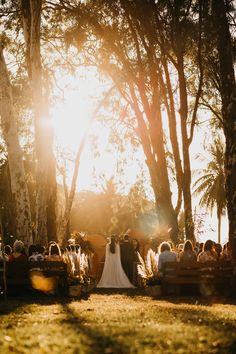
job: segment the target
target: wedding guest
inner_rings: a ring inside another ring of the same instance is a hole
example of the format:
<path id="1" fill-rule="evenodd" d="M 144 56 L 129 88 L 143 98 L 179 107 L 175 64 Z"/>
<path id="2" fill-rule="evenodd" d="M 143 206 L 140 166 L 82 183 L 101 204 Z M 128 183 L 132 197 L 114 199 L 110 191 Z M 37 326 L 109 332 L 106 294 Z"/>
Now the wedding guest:
<path id="1" fill-rule="evenodd" d="M 24 243 L 20 240 L 16 240 L 13 245 L 13 251 L 10 255 L 9 258 L 9 262 L 22 261 L 26 261 L 27 259 L 27 257 L 25 253 L 24 247 Z"/>
<path id="2" fill-rule="evenodd" d="M 5 245 L 4 248 L 5 255 L 6 257 L 7 262 L 8 261 L 10 256 L 12 252 L 12 247 L 9 245 Z"/>
<path id="3" fill-rule="evenodd" d="M 0 262 L 2 262 L 5 257 L 5 261 L 8 261 L 8 257 L 4 251 L 3 253 L 2 247 L 2 243 L 0 243 Z"/>
<path id="4" fill-rule="evenodd" d="M 31 261 L 44 261 L 45 257 L 44 253 L 45 251 L 44 247 L 40 245 L 31 245 L 29 248 L 29 256 L 28 260 Z M 34 247 L 31 247 L 32 246 Z"/>
<path id="5" fill-rule="evenodd" d="M 220 260 L 225 261 L 232 261 L 232 250 L 229 242 L 227 242 L 223 247 L 222 254 L 221 252 Z"/>
<path id="6" fill-rule="evenodd" d="M 186 240 L 183 247 L 183 251 L 180 255 L 180 262 L 195 262 L 197 260 L 197 256 L 195 252 L 194 251 L 192 242 L 190 240 Z"/>
<path id="7" fill-rule="evenodd" d="M 203 250 L 198 256 L 197 259 L 197 261 L 204 263 L 204 262 L 213 261 L 217 261 L 218 259 L 217 253 L 216 252 L 214 248 L 214 242 L 210 239 L 206 241 L 204 245 Z"/>
<path id="8" fill-rule="evenodd" d="M 175 262 L 177 261 L 177 257 L 175 252 L 171 251 L 171 247 L 169 243 L 170 242 L 162 242 L 159 247 L 158 267 L 158 271 L 162 271 L 163 264 L 167 262 Z"/>
<path id="9" fill-rule="evenodd" d="M 34 255 L 35 253 L 36 255 L 36 245 L 33 244 L 29 246 L 28 253 L 29 259 L 30 261 L 30 257 Z"/>
<path id="10" fill-rule="evenodd" d="M 198 255 L 202 252 L 204 247 L 204 243 L 202 242 L 198 245 L 197 258 L 198 256 Z"/>
<path id="11" fill-rule="evenodd" d="M 219 260 L 222 252 L 222 247 L 220 243 L 215 243 L 214 246 L 214 248 L 217 254 L 218 258 Z"/>

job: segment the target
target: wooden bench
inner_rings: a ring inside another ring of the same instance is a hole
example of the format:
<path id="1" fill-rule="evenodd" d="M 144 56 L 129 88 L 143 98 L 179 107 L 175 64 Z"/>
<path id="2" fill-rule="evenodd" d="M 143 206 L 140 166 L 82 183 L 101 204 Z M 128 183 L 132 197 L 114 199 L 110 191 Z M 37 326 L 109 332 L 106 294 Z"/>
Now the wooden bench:
<path id="1" fill-rule="evenodd" d="M 179 294 L 184 287 L 188 286 L 192 286 L 192 290 L 197 290 L 195 291 L 204 295 L 210 294 L 214 290 L 223 293 L 229 292 L 231 285 L 233 274 L 233 265 L 229 262 L 204 262 L 206 263 L 194 262 L 189 263 L 181 262 L 167 262 L 163 264 L 162 275 L 162 291 L 164 294 L 168 294 L 168 292 L 173 292 Z"/>
<path id="2" fill-rule="evenodd" d="M 51 289 L 52 287 L 52 281 L 57 287 L 56 292 L 66 295 L 68 290 L 67 275 L 67 267 L 66 263 L 62 262 L 45 261 L 39 262 L 24 261 L 22 262 L 6 262 L 7 293 L 12 294 L 16 294 L 28 291 L 35 289 L 40 291 L 40 282 L 41 280 L 42 290 L 46 292 L 45 288 L 47 283 L 49 286 L 49 281 L 51 278 Z M 1 278 L 1 287 L 3 287 L 3 266 L 2 262 L 0 266 Z M 38 286 L 36 285 L 38 280 Z"/>

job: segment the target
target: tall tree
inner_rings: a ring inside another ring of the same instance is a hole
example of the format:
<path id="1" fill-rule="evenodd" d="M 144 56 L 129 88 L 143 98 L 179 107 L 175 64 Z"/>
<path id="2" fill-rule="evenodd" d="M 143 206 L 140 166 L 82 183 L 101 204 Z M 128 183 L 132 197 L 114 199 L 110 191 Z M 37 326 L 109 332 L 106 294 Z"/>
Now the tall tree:
<path id="1" fill-rule="evenodd" d="M 24 242 L 27 246 L 33 243 L 32 242 L 31 215 L 29 197 L 23 161 L 23 157 L 19 141 L 17 125 L 16 120 L 16 116 L 12 94 L 12 89 L 3 53 L 2 46 L 0 42 L 0 114 L 3 133 L 7 147 L 9 171 L 10 171 L 11 190 L 15 212 L 16 232 L 16 237 Z"/>
<path id="2" fill-rule="evenodd" d="M 67 32 L 67 38 L 81 50 L 82 42 L 86 37 L 86 33 L 91 40 L 95 35 L 97 40 L 94 48 L 86 53 L 86 59 L 90 54 L 91 63 L 95 64 L 115 82 L 121 96 L 128 104 L 135 115 L 134 133 L 138 134 L 146 156 L 146 161 L 149 171 L 156 200 L 157 212 L 162 223 L 167 223 L 172 229 L 172 238 L 176 243 L 178 230 L 177 221 L 177 215 L 180 209 L 182 192 L 184 196 L 187 238 L 194 239 L 192 218 L 191 195 L 191 170 L 189 154 L 189 148 L 192 141 L 202 83 L 202 71 L 200 58 L 201 46 L 201 16 L 199 16 L 199 26 L 193 26 L 191 19 L 193 12 L 191 1 L 178 2 L 158 1 L 144 1 L 128 2 L 120 0 L 115 2 L 105 1 L 91 1 L 77 5 L 61 3 L 61 8 L 77 19 L 77 23 Z M 173 205 L 171 188 L 169 180 L 166 157 L 167 146 L 165 142 L 163 123 L 164 118 L 163 111 L 164 104 L 168 115 L 171 141 L 176 170 L 176 178 L 179 190 L 179 195 L 176 209 Z M 199 70 L 199 78 L 195 93 L 195 103 L 190 123 L 190 104 L 188 104 L 187 75 L 188 66 L 186 63 L 191 45 L 199 49 L 195 51 L 195 62 Z M 176 114 L 179 110 L 181 119 L 182 141 L 178 142 Z M 173 68 L 178 77 L 179 96 L 172 93 L 176 91 L 173 82 Z M 191 31 L 187 31 L 188 24 L 198 35 L 198 40 L 189 40 Z M 88 40 L 83 47 L 87 48 L 96 41 Z M 180 144 L 183 148 L 182 154 L 183 168 L 181 164 Z"/>
<path id="3" fill-rule="evenodd" d="M 28 74 L 30 80 L 32 92 L 35 132 L 35 144 L 37 164 L 36 183 L 36 242 L 48 243 L 48 241 L 57 239 L 56 230 L 56 182 L 55 163 L 53 153 L 53 136 L 48 113 L 48 108 L 45 96 L 45 86 L 43 80 L 43 73 L 40 48 L 42 4 L 42 0 L 20 0 L 24 36 L 26 47 L 26 59 Z"/>
<path id="4" fill-rule="evenodd" d="M 227 9 L 231 2 L 234 8 L 234 2 L 222 0 L 212 0 L 211 4 L 212 16 L 212 21 L 214 26 L 214 30 L 216 35 L 219 65 L 220 86 L 220 90 L 222 102 L 222 113 L 225 137 L 226 141 L 225 162 L 226 188 L 227 208 L 229 223 L 229 240 L 231 244 L 233 252 L 233 259 L 236 260 L 236 178 L 236 83 L 233 63 L 232 44 L 227 15 Z"/>
<path id="5" fill-rule="evenodd" d="M 201 194 L 200 205 L 209 208 L 211 212 L 215 206 L 217 210 L 218 226 L 218 242 L 221 243 L 221 218 L 224 211 L 226 207 L 225 182 L 224 163 L 224 147 L 220 139 L 220 138 L 214 140 L 214 144 L 207 148 L 209 155 L 210 160 L 206 168 L 202 170 L 202 176 L 198 178 L 194 184 L 196 194 Z"/>

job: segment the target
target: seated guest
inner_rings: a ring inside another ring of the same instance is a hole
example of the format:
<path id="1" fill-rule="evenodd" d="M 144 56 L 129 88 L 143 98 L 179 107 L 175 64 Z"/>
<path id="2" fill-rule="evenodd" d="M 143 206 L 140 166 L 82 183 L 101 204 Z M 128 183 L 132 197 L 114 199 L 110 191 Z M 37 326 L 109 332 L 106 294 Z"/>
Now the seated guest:
<path id="1" fill-rule="evenodd" d="M 232 250 L 229 242 L 227 242 L 223 247 L 222 254 L 221 252 L 220 260 L 225 261 L 232 261 Z"/>
<path id="2" fill-rule="evenodd" d="M 9 262 L 18 261 L 26 261 L 27 259 L 27 257 L 25 253 L 24 246 L 23 242 L 19 240 L 16 240 L 13 245 L 13 251 L 10 255 L 9 258 Z"/>
<path id="3" fill-rule="evenodd" d="M 9 255 L 10 255 L 12 250 L 10 245 L 5 245 L 4 248 L 4 253 L 2 250 L 2 245 L 0 242 L 0 262 L 4 261 L 3 260 L 4 257 L 6 262 L 9 260 Z"/>
<path id="4" fill-rule="evenodd" d="M 207 240 L 204 245 L 203 250 L 198 256 L 197 261 L 204 263 L 205 262 L 212 261 L 216 261 L 218 260 L 218 256 L 214 248 L 214 242 L 211 240 Z"/>
<path id="5" fill-rule="evenodd" d="M 220 243 L 215 243 L 214 246 L 214 248 L 218 257 L 219 260 L 220 258 L 220 256 L 222 252 L 222 247 Z"/>
<path id="6" fill-rule="evenodd" d="M 9 245 L 5 245 L 4 248 L 4 252 L 6 256 L 8 262 L 9 259 L 10 254 L 11 256 L 12 251 L 12 247 Z"/>
<path id="7" fill-rule="evenodd" d="M 49 247 L 49 253 L 46 260 L 49 261 L 63 261 L 63 257 L 62 257 L 60 248 L 58 244 L 54 242 L 55 243 L 51 243 Z"/>
<path id="8" fill-rule="evenodd" d="M 198 256 L 203 250 L 204 244 L 202 241 L 199 245 L 198 243 L 197 257 L 198 257 Z"/>
<path id="9" fill-rule="evenodd" d="M 183 251 L 180 255 L 180 262 L 195 262 L 197 260 L 197 256 L 193 249 L 193 245 L 191 241 L 190 240 L 186 240 L 184 244 Z"/>
<path id="10" fill-rule="evenodd" d="M 158 271 L 162 271 L 163 264 L 167 262 L 176 262 L 177 260 L 177 258 L 176 253 L 171 251 L 171 248 L 169 243 L 164 241 L 164 242 L 161 243 L 159 247 L 158 267 Z"/>
<path id="11" fill-rule="evenodd" d="M 29 256 L 28 260 L 31 261 L 44 261 L 45 257 L 44 254 L 44 247 L 40 245 L 31 245 L 29 248 Z"/>
<path id="12" fill-rule="evenodd" d="M 28 251 L 29 260 L 33 260 L 34 259 L 30 259 L 33 255 L 33 258 L 36 253 L 36 245 L 33 244 L 29 246 Z"/>

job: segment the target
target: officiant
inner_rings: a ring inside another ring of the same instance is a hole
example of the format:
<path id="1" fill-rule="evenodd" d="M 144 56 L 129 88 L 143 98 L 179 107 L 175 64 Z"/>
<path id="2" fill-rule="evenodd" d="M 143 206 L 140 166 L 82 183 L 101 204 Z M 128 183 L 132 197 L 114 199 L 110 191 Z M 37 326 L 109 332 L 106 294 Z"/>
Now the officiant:
<path id="1" fill-rule="evenodd" d="M 133 280 L 133 264 L 135 260 L 135 253 L 133 244 L 130 239 L 128 235 L 124 235 L 124 238 L 122 242 L 120 242 L 120 247 L 121 263 L 124 270 L 126 274 L 130 281 L 131 283 Z"/>

